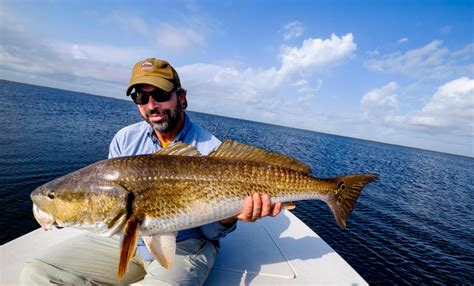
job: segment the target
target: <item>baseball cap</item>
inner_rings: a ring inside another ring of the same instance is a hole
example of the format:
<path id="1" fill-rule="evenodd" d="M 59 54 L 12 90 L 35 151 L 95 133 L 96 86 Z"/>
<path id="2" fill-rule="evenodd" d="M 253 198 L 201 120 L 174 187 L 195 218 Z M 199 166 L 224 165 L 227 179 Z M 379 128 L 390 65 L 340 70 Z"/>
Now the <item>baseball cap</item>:
<path id="1" fill-rule="evenodd" d="M 135 85 L 140 84 L 147 84 L 155 86 L 161 89 L 169 92 L 173 90 L 173 88 L 181 87 L 180 80 L 178 75 L 176 71 L 167 61 L 154 58 L 149 58 L 135 64 L 133 68 L 129 86 L 128 86 L 126 94 L 128 96 L 131 92 Z"/>

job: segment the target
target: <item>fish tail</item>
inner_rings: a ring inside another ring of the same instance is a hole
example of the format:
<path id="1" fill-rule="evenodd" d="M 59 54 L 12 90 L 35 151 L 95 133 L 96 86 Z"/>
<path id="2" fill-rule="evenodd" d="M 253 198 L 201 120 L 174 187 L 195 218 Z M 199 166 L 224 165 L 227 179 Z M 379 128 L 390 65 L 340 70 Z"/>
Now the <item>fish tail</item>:
<path id="1" fill-rule="evenodd" d="M 363 188 L 368 184 L 378 179 L 378 174 L 357 174 L 359 175 L 354 175 L 330 178 L 329 180 L 334 182 L 336 187 L 334 191 L 330 193 L 327 202 L 340 228 L 344 229 L 348 218 Z"/>

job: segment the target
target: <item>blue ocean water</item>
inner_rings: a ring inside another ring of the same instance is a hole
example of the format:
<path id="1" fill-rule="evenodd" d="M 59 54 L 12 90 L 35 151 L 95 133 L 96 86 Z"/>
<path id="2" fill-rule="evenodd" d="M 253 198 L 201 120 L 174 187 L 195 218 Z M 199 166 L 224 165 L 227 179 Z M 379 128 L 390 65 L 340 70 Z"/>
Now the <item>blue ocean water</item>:
<path id="1" fill-rule="evenodd" d="M 368 186 L 361 196 L 351 216 L 346 230 L 339 229 L 325 204 L 318 201 L 298 202 L 294 213 L 316 232 L 371 284 L 474 284 L 474 252 L 474 159 L 470 158 L 360 140 L 194 112 L 188 112 L 193 119 L 222 139 L 233 139 L 292 156 L 310 165 L 314 176 L 327 177 L 351 173 L 372 172 L 380 174 L 380 181 Z M 0 207 L 2 211 L 0 218 L 0 243 L 5 243 L 38 227 L 32 215 L 29 195 L 34 188 L 61 175 L 71 172 L 106 157 L 110 140 L 121 127 L 140 120 L 135 106 L 130 102 L 80 93 L 16 83 L 0 80 Z"/>

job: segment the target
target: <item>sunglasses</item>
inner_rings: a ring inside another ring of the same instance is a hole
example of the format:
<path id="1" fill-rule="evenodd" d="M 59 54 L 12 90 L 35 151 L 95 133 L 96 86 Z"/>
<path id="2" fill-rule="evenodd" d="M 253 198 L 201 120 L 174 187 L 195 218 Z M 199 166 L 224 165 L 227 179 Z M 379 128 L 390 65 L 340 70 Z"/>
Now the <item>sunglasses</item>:
<path id="1" fill-rule="evenodd" d="M 170 100 L 173 90 L 170 92 L 165 91 L 160 89 L 156 89 L 155 91 L 149 92 L 136 91 L 131 93 L 130 95 L 135 104 L 140 105 L 144 105 L 148 103 L 149 101 L 150 96 L 152 97 L 154 101 L 162 103 Z"/>

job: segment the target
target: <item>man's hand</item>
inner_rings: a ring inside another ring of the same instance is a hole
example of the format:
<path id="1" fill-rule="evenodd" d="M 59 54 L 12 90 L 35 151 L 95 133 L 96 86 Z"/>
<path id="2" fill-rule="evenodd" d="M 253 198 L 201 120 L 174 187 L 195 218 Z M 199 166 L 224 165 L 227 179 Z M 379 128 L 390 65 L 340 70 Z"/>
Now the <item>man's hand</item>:
<path id="1" fill-rule="evenodd" d="M 261 197 L 258 193 L 254 193 L 252 197 L 248 197 L 245 199 L 244 206 L 241 213 L 233 217 L 219 221 L 225 225 L 231 224 L 238 220 L 245 222 L 254 222 L 258 219 L 267 216 L 271 216 L 273 217 L 277 215 L 281 212 L 281 204 L 280 202 L 273 204 L 272 203 L 268 195 L 264 193 Z"/>

